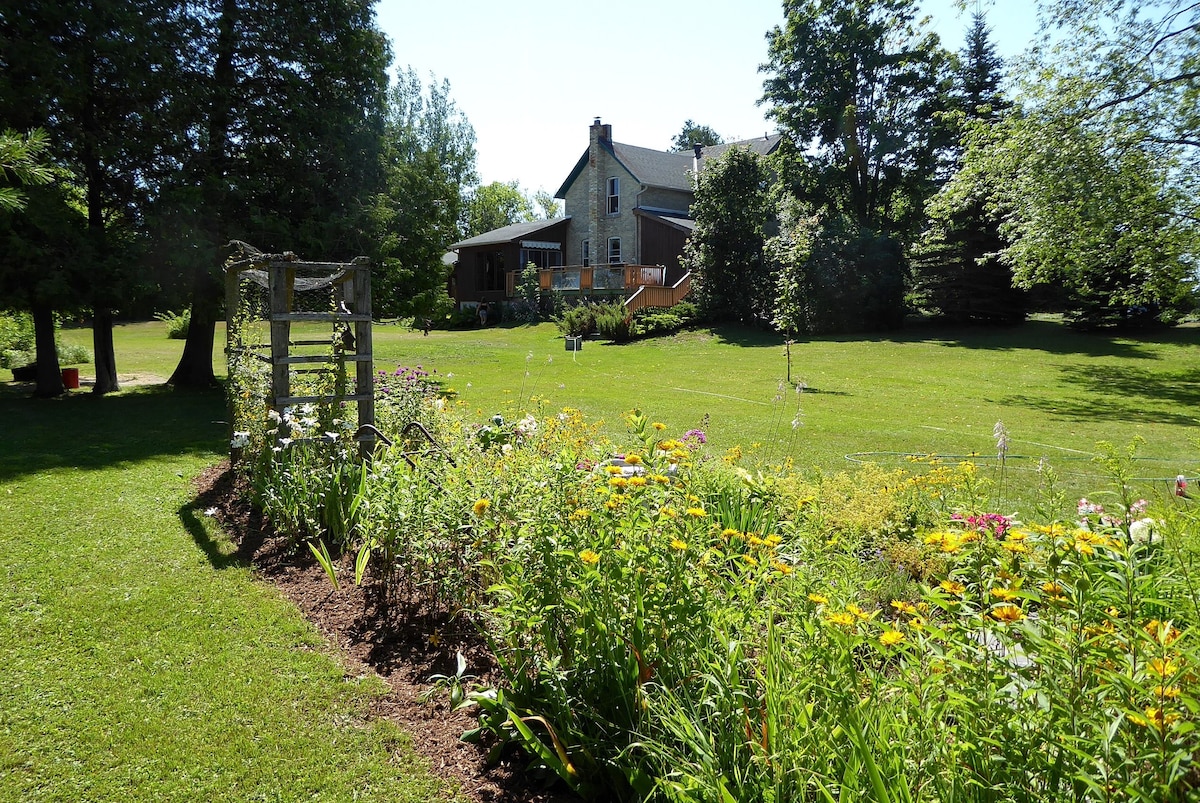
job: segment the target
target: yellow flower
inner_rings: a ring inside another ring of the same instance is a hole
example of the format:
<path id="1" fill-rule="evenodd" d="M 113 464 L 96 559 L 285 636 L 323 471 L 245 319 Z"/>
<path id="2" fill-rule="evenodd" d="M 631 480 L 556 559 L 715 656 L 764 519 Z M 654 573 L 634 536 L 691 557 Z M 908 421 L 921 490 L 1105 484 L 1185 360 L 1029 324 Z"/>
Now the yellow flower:
<path id="1" fill-rule="evenodd" d="M 814 603 L 819 604 L 827 604 L 829 600 L 826 596 L 816 593 L 811 593 L 807 595 L 808 600 Z"/>
<path id="2" fill-rule="evenodd" d="M 765 546 L 767 542 L 759 537 L 755 534 L 748 534 L 748 543 L 752 546 Z"/>
<path id="3" fill-rule="evenodd" d="M 952 595 L 959 596 L 965 593 L 966 588 L 963 584 L 956 581 L 946 580 L 939 584 L 940 589 Z"/>
<path id="4" fill-rule="evenodd" d="M 660 422 L 655 422 L 651 425 L 654 430 L 661 431 L 666 429 L 666 425 Z"/>
<path id="5" fill-rule="evenodd" d="M 889 629 L 882 632 L 879 638 L 883 645 L 888 647 L 895 646 L 906 640 L 904 634 L 897 630 Z"/>
<path id="6" fill-rule="evenodd" d="M 476 517 L 480 517 L 491 507 L 491 500 L 486 498 L 481 498 L 474 503 L 473 508 L 473 512 Z"/>
<path id="7" fill-rule="evenodd" d="M 1180 688 L 1176 686 L 1166 686 L 1158 685 L 1153 690 L 1154 696 L 1160 699 L 1176 699 L 1180 696 L 1181 692 Z"/>
<path id="8" fill-rule="evenodd" d="M 702 508 L 696 507 L 692 507 L 687 509 L 686 513 L 690 516 L 697 518 L 702 518 L 708 516 L 707 512 Z"/>
<path id="9" fill-rule="evenodd" d="M 999 621 L 1010 623 L 1016 622 L 1024 618 L 1024 614 L 1021 608 L 1015 605 L 1009 604 L 1005 604 L 996 607 L 991 612 L 991 616 Z"/>
<path id="10" fill-rule="evenodd" d="M 759 561 L 750 555 L 743 555 L 742 560 L 749 566 L 754 567 L 759 565 Z"/>
<path id="11" fill-rule="evenodd" d="M 655 482 L 661 484 L 670 484 L 670 477 L 665 475 L 655 474 L 650 477 Z"/>
<path id="12" fill-rule="evenodd" d="M 674 549 L 680 551 L 685 551 L 688 547 L 687 543 L 677 538 L 671 540 L 670 546 Z"/>
<path id="13" fill-rule="evenodd" d="M 1177 639 L 1180 635 L 1180 631 L 1174 627 L 1170 621 L 1166 622 L 1162 622 L 1156 619 L 1152 619 L 1145 626 L 1143 630 L 1163 646 L 1167 646 Z"/>
<path id="14" fill-rule="evenodd" d="M 1001 547 L 1010 552 L 1016 554 L 1026 554 L 1030 552 L 1030 547 L 1021 540 L 1007 540 L 1001 543 Z"/>
<path id="15" fill-rule="evenodd" d="M 665 518 L 672 519 L 677 518 L 679 514 L 672 506 L 665 506 L 659 510 L 659 515 Z"/>
<path id="16" fill-rule="evenodd" d="M 644 476 L 633 476 L 628 479 L 628 483 L 630 487 L 639 487 L 646 486 L 648 481 Z"/>
<path id="17" fill-rule="evenodd" d="M 599 563 L 600 555 L 594 551 L 589 549 L 585 549 L 579 553 L 579 558 L 584 564 L 593 566 Z"/>
<path id="18" fill-rule="evenodd" d="M 787 575 L 793 573 L 794 569 L 789 565 L 777 560 L 771 564 L 774 569 L 782 574 Z"/>
<path id="19" fill-rule="evenodd" d="M 781 544 L 783 539 L 777 534 L 770 534 L 764 539 L 767 545 L 771 547 L 775 547 Z"/>
<path id="20" fill-rule="evenodd" d="M 852 613 L 846 612 L 831 613 L 826 618 L 827 622 L 836 626 L 847 628 L 853 627 L 856 621 L 855 617 Z"/>
<path id="21" fill-rule="evenodd" d="M 1010 602 L 1017 598 L 1018 594 L 1009 588 L 995 587 L 990 590 L 990 595 L 1005 602 Z"/>
<path id="22" fill-rule="evenodd" d="M 735 529 L 731 528 L 724 528 L 721 533 L 721 537 L 724 539 L 735 538 L 735 537 L 739 538 L 743 535 L 741 532 Z"/>
<path id="23" fill-rule="evenodd" d="M 590 510 L 584 508 L 580 508 L 571 512 L 569 516 L 569 520 L 574 521 L 581 521 L 590 518 L 591 514 Z"/>
<path id="24" fill-rule="evenodd" d="M 898 600 L 894 600 L 889 604 L 899 613 L 912 615 L 916 613 L 916 608 L 910 602 Z"/>
<path id="25" fill-rule="evenodd" d="M 607 465 L 603 468 L 605 472 L 611 474 L 619 474 L 623 472 L 620 466 L 612 465 Z"/>
<path id="26" fill-rule="evenodd" d="M 613 476 L 608 481 L 609 485 L 616 488 L 624 488 L 628 486 L 629 482 L 625 477 Z"/>
<path id="27" fill-rule="evenodd" d="M 1152 674 L 1164 679 L 1173 675 L 1179 670 L 1179 666 L 1171 661 L 1169 658 L 1155 658 L 1150 660 L 1147 666 L 1147 670 Z"/>
<path id="28" fill-rule="evenodd" d="M 1064 592 L 1063 586 L 1056 582 L 1049 581 L 1042 584 L 1041 587 L 1043 591 L 1052 596 L 1062 595 Z"/>
<path id="29" fill-rule="evenodd" d="M 640 455 L 634 454 L 627 454 L 624 459 L 628 465 L 637 465 L 641 463 L 642 459 Z"/>
<path id="30" fill-rule="evenodd" d="M 847 605 L 847 611 L 860 619 L 865 620 L 871 618 L 874 614 L 863 611 L 860 607 L 852 603 Z"/>
<path id="31" fill-rule="evenodd" d="M 1130 714 L 1129 719 L 1135 723 L 1144 727 L 1152 727 L 1159 730 L 1163 730 L 1168 726 L 1179 719 L 1179 715 L 1175 713 L 1165 712 L 1160 708 L 1151 706 L 1144 709 L 1144 717 L 1138 714 Z"/>

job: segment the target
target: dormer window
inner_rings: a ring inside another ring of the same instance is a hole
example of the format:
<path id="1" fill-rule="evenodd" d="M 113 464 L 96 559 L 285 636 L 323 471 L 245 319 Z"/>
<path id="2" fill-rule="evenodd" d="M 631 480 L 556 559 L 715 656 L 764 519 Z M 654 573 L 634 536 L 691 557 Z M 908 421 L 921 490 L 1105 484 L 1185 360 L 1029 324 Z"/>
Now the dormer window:
<path id="1" fill-rule="evenodd" d="M 615 177 L 610 177 L 607 182 L 607 214 L 611 215 L 615 215 L 619 213 L 619 178 Z"/>

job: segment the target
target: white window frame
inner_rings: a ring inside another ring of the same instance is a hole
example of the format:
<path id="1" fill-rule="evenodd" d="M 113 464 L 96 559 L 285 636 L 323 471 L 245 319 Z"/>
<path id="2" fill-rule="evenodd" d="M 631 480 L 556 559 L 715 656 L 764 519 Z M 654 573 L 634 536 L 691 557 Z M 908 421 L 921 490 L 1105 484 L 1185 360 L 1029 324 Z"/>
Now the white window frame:
<path id="1" fill-rule="evenodd" d="M 619 177 L 614 176 L 607 179 L 607 215 L 616 215 L 620 213 L 619 190 Z"/>
<path id="2" fill-rule="evenodd" d="M 608 240 L 608 264 L 621 264 L 623 261 L 622 256 L 621 237 L 610 237 Z"/>
<path id="3" fill-rule="evenodd" d="M 590 266 L 590 239 L 584 238 L 581 242 L 581 264 L 585 267 Z"/>

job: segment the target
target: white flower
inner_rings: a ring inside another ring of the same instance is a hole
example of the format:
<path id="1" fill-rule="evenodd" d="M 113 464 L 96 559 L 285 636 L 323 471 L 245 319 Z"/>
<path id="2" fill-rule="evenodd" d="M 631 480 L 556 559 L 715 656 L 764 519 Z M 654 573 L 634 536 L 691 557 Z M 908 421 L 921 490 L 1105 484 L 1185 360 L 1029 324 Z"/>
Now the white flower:
<path id="1" fill-rule="evenodd" d="M 281 416 L 279 412 L 271 408 L 268 412 L 268 417 L 273 423 L 277 424 L 281 421 Z"/>
<path id="2" fill-rule="evenodd" d="M 250 433 L 247 431 L 235 431 L 231 440 L 231 447 L 237 449 L 246 448 L 249 444 L 249 439 Z"/>
<path id="3" fill-rule="evenodd" d="M 204 516 L 213 517 L 217 515 L 218 511 L 217 507 L 209 507 L 203 511 Z"/>
<path id="4" fill-rule="evenodd" d="M 1135 543 L 1156 543 L 1160 541 L 1161 537 L 1157 531 L 1158 523 L 1155 519 L 1147 517 L 1138 520 L 1132 523 L 1129 530 L 1131 540 Z"/>

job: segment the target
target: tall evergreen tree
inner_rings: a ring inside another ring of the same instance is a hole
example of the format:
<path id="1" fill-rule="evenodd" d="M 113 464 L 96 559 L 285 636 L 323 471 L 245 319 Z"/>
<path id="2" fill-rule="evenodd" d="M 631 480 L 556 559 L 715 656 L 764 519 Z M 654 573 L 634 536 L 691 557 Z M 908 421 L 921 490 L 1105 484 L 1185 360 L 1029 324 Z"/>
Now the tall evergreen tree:
<path id="1" fill-rule="evenodd" d="M 112 338 L 113 310 L 135 296 L 140 282 L 130 247 L 156 185 L 155 173 L 169 157 L 158 118 L 178 76 L 185 31 L 181 24 L 183 4 L 177 0 L 33 0 L 8 6 L 0 17 L 0 52 L 4 63 L 0 76 L 0 117 L 22 129 L 44 126 L 49 132 L 53 157 L 75 176 L 83 191 L 91 258 L 88 280 L 76 287 L 92 307 L 97 394 L 119 389 Z"/>
<path id="2" fill-rule="evenodd" d="M 181 268 L 191 273 L 192 301 L 191 323 L 183 355 L 170 381 L 177 386 L 202 386 L 214 382 L 211 361 L 215 322 L 219 308 L 221 247 L 230 239 L 244 240 L 270 253 L 288 250 L 316 258 L 345 257 L 364 250 L 370 223 L 369 199 L 384 185 L 381 156 L 389 47 L 375 25 L 372 0 L 258 0 L 209 0 L 193 5 L 198 27 L 193 49 L 192 91 L 182 98 L 176 119 L 186 119 L 191 148 L 178 181 L 167 189 L 176 231 L 192 233 Z"/>
<path id="3" fill-rule="evenodd" d="M 1011 323 L 1024 319 L 1026 308 L 1026 292 L 1014 287 L 1012 271 L 998 256 L 1005 245 L 997 220 L 987 209 L 985 197 L 963 198 L 957 205 L 933 204 L 930 224 L 910 255 L 916 292 L 924 306 L 950 322 Z M 957 140 L 948 151 L 950 171 L 961 169 L 962 139 L 968 126 L 994 123 L 1011 105 L 1002 92 L 1003 60 L 996 54 L 983 13 L 975 13 L 954 71 L 954 84 L 949 94 L 949 119 Z"/>

